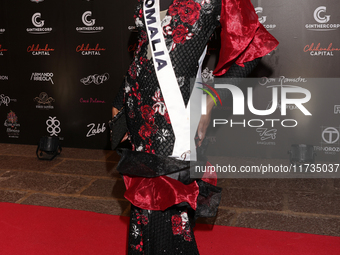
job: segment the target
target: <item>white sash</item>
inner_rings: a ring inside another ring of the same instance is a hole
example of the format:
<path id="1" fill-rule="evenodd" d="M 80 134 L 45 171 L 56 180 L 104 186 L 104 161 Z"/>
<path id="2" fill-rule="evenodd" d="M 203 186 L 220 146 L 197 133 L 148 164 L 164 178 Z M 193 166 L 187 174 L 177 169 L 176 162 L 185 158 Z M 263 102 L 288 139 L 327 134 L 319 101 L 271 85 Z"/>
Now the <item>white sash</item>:
<path id="1" fill-rule="evenodd" d="M 192 127 L 196 127 L 190 130 L 190 104 L 201 105 L 201 101 L 202 90 L 194 88 L 187 106 L 185 106 L 181 92 L 175 75 L 171 61 L 162 32 L 161 22 L 160 17 L 159 0 L 144 0 L 144 16 L 154 65 L 160 87 L 167 109 L 175 136 L 175 142 L 172 154 L 172 156 L 186 160 L 196 160 L 196 150 L 190 151 L 190 146 L 195 149 L 194 138 L 200 118 L 200 111 L 201 107 L 193 108 L 194 109 L 198 109 L 194 115 L 192 111 Z M 200 59 L 197 77 L 200 77 L 201 73 L 200 69 L 206 52 L 205 50 Z"/>

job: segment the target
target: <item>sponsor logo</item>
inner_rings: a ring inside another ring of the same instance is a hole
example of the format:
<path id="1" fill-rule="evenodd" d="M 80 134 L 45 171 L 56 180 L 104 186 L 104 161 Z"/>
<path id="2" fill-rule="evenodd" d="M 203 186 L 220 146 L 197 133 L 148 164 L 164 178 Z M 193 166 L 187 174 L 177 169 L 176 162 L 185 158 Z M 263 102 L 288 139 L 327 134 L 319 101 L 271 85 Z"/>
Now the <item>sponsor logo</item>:
<path id="1" fill-rule="evenodd" d="M 4 80 L 2 81 L 6 80 L 9 80 L 9 77 L 4 75 L 0 75 L 0 80 Z"/>
<path id="2" fill-rule="evenodd" d="M 339 128 L 333 127 L 323 127 L 322 125 L 321 139 L 320 146 L 314 146 L 314 150 L 324 152 L 324 154 L 328 154 L 335 155 L 336 153 L 340 152 L 339 142 L 340 136 Z"/>
<path id="3" fill-rule="evenodd" d="M 50 52 L 52 52 L 56 49 L 51 48 L 50 49 L 48 44 L 46 44 L 44 48 L 42 47 L 38 44 L 37 45 L 33 44 L 27 47 L 27 52 L 32 53 L 32 55 L 50 55 Z"/>
<path id="4" fill-rule="evenodd" d="M 40 73 L 34 72 L 36 73 L 32 73 L 30 80 L 34 81 L 43 82 L 51 82 L 53 85 L 54 83 L 52 79 L 54 75 L 53 73 Z"/>
<path id="5" fill-rule="evenodd" d="M 327 13 L 327 9 L 326 6 L 319 6 L 314 10 L 313 15 L 315 21 L 319 23 L 315 24 L 306 24 L 305 27 L 307 30 L 316 31 L 328 31 L 337 30 L 340 26 L 340 24 L 329 23 L 331 19 L 331 16 L 326 14 Z"/>
<path id="6" fill-rule="evenodd" d="M 276 24 L 266 24 L 267 18 L 267 16 L 263 16 L 261 15 L 263 12 L 263 8 L 261 7 L 257 7 L 256 6 L 255 11 L 259 18 L 258 19 L 261 24 L 268 30 L 272 30 L 276 28 Z"/>
<path id="7" fill-rule="evenodd" d="M 1 94 L 0 97 L 0 106 L 3 105 L 8 106 L 10 102 L 14 102 L 18 101 L 16 99 L 12 99 L 8 96 L 6 96 L 3 94 Z"/>
<path id="8" fill-rule="evenodd" d="M 5 33 L 5 29 L 4 28 L 0 28 L 0 34 L 1 34 Z"/>
<path id="9" fill-rule="evenodd" d="M 50 98 L 46 92 L 41 92 L 38 97 L 36 97 L 32 100 L 36 102 L 37 102 L 36 108 L 39 109 L 47 110 L 54 109 L 54 106 L 50 105 L 53 103 L 51 102 L 55 102 L 55 99 L 51 97 Z"/>
<path id="10" fill-rule="evenodd" d="M 84 85 L 88 85 L 92 83 L 99 85 L 103 83 L 108 80 L 110 76 L 109 75 L 108 73 L 105 73 L 101 75 L 96 74 L 87 76 L 87 77 L 81 79 L 80 82 L 84 84 Z"/>
<path id="11" fill-rule="evenodd" d="M 334 108 L 334 114 L 340 114 L 340 105 L 335 105 Z"/>
<path id="12" fill-rule="evenodd" d="M 80 52 L 83 55 L 101 55 L 101 52 L 105 51 L 107 49 L 99 47 L 99 44 L 95 44 L 97 45 L 93 48 L 94 47 L 90 47 L 90 44 L 81 44 L 76 47 L 76 52 Z"/>
<path id="13" fill-rule="evenodd" d="M 45 21 L 40 17 L 42 16 L 41 13 L 38 12 L 33 14 L 31 19 L 32 23 L 35 27 L 33 28 L 27 28 L 26 31 L 31 34 L 44 34 L 49 33 L 53 30 L 52 29 L 51 27 L 44 27 Z"/>
<path id="14" fill-rule="evenodd" d="M 6 131 L 9 138 L 19 138 L 20 129 L 19 131 L 20 124 L 18 122 L 18 118 L 14 112 L 12 111 L 10 111 L 7 115 L 7 119 L 5 120 L 4 125 L 7 128 Z"/>
<path id="15" fill-rule="evenodd" d="M 3 56 L 5 51 L 6 52 L 9 50 L 7 49 L 2 47 L 1 43 L 0 45 L 0 56 Z"/>
<path id="16" fill-rule="evenodd" d="M 104 30 L 104 27 L 102 26 L 94 26 L 97 20 L 92 18 L 92 13 L 91 11 L 87 11 L 82 14 L 82 21 L 85 26 L 86 27 L 76 27 L 76 31 L 77 31 L 80 33 L 96 33 L 100 32 Z"/>
<path id="17" fill-rule="evenodd" d="M 276 138 L 277 133 L 277 129 L 259 128 L 257 128 L 256 131 L 259 134 L 260 138 L 261 141 L 257 141 L 257 144 L 260 145 L 276 145 L 275 141 L 267 141 L 270 140 L 275 140 Z"/>
<path id="18" fill-rule="evenodd" d="M 87 132 L 86 137 L 90 137 L 95 135 L 97 134 L 104 133 L 106 129 L 105 124 L 105 123 L 100 124 L 96 125 L 98 126 L 96 127 L 95 123 L 91 123 L 86 126 L 89 128 L 88 134 Z"/>
<path id="19" fill-rule="evenodd" d="M 96 98 L 93 99 L 93 98 L 86 99 L 82 98 L 80 98 L 79 102 L 82 103 L 105 103 L 105 102 L 104 100 L 100 100 Z"/>
<path id="20" fill-rule="evenodd" d="M 58 136 L 58 135 L 61 131 L 60 125 L 60 121 L 54 117 L 49 116 L 49 118 L 46 122 L 47 127 L 47 131 L 50 135 L 51 136 Z"/>
<path id="21" fill-rule="evenodd" d="M 45 1 L 43 0 L 31 0 L 31 2 L 39 3 Z"/>
<path id="22" fill-rule="evenodd" d="M 316 45 L 313 43 L 309 45 L 306 45 L 303 50 L 305 51 L 303 52 L 310 52 L 308 53 L 312 56 L 329 56 L 333 57 L 335 55 L 332 53 L 336 52 L 340 52 L 340 48 L 333 47 L 333 44 L 331 43 L 327 46 L 329 47 L 322 47 L 320 43 L 319 43 Z"/>

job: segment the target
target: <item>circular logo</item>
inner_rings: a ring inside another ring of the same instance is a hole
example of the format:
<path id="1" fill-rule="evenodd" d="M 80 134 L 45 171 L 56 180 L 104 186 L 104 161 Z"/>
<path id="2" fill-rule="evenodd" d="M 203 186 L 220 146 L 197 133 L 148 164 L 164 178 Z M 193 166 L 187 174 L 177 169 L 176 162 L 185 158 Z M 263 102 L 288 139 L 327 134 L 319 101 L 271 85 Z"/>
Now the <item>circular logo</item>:
<path id="1" fill-rule="evenodd" d="M 37 20 L 41 18 L 41 13 L 36 13 L 34 14 L 33 14 L 32 18 L 32 22 L 35 27 L 43 27 L 44 25 L 44 20 L 40 20 L 40 21 Z"/>
<path id="2" fill-rule="evenodd" d="M 328 144 L 332 144 L 336 143 L 339 139 L 339 132 L 336 128 L 330 127 L 329 127 L 325 129 L 324 130 L 322 133 L 322 137 L 323 141 L 327 143 Z"/>
<path id="3" fill-rule="evenodd" d="M 90 19 L 90 20 L 87 18 L 92 16 L 92 12 L 91 11 L 87 11 L 83 13 L 82 18 L 82 23 L 83 21 L 84 25 L 89 26 L 93 26 L 95 23 L 95 19 Z"/>
<path id="4" fill-rule="evenodd" d="M 321 6 L 317 8 L 316 8 L 314 12 L 314 19 L 319 23 L 327 23 L 330 19 L 330 15 L 326 15 L 323 17 L 319 15 L 323 12 L 326 12 L 326 8 L 325 6 Z"/>

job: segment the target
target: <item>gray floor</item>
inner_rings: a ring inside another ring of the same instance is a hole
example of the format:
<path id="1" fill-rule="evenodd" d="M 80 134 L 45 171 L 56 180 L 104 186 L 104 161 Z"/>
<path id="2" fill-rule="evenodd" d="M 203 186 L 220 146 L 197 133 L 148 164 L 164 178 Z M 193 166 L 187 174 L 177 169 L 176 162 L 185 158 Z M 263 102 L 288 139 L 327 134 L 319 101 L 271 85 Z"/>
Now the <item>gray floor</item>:
<path id="1" fill-rule="evenodd" d="M 36 146 L 26 145 L 0 144 L 0 202 L 5 202 L 75 209 L 115 215 L 129 215 L 129 204 L 124 198 L 124 183 L 115 170 L 118 157 L 113 151 L 64 148 L 60 156 L 51 161 L 38 160 L 35 154 Z M 206 220 L 200 219 L 200 223 L 214 223 L 218 225 L 309 233 L 325 235 L 340 236 L 340 179 L 219 179 L 218 184 L 223 190 L 221 204 L 216 218 Z M 242 159 L 230 159 L 231 161 L 242 162 Z"/>

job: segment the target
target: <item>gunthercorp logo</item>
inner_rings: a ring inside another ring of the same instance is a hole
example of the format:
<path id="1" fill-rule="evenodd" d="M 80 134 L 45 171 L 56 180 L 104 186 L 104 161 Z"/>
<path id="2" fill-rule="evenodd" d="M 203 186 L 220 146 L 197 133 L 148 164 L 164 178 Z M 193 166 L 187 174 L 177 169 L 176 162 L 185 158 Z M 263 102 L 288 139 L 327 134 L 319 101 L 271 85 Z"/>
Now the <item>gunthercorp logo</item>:
<path id="1" fill-rule="evenodd" d="M 31 74 L 31 76 L 30 80 L 34 81 L 43 82 L 52 82 L 50 83 L 54 84 L 53 79 L 52 79 L 54 75 L 53 73 L 41 73 L 35 72 Z"/>
<path id="2" fill-rule="evenodd" d="M 35 34 L 44 34 L 49 33 L 53 30 L 52 29 L 51 27 L 44 27 L 45 23 L 45 20 L 42 19 L 42 17 L 41 13 L 38 12 L 33 14 L 31 19 L 32 23 L 34 26 L 34 28 L 28 28 L 26 29 L 28 33 Z"/>
<path id="3" fill-rule="evenodd" d="M 4 48 L 0 43 L 0 56 L 4 56 L 4 53 L 8 51 L 8 49 Z"/>
<path id="4" fill-rule="evenodd" d="M 340 24 L 335 24 L 331 22 L 331 15 L 327 14 L 327 7 L 325 6 L 320 6 L 316 8 L 313 13 L 313 16 L 314 20 L 318 23 L 312 24 L 306 24 L 305 26 L 307 30 L 316 31 L 328 31 L 337 30 L 340 26 Z"/>
<path id="5" fill-rule="evenodd" d="M 259 19 L 258 19 L 261 24 L 268 30 L 272 30 L 276 28 L 276 24 L 270 24 L 266 23 L 267 21 L 267 16 L 263 16 L 262 14 L 263 12 L 263 8 L 261 7 L 256 7 L 255 10 L 256 14 L 258 15 Z"/>
<path id="6" fill-rule="evenodd" d="M 81 18 L 82 22 L 85 26 L 86 27 L 76 27 L 76 30 L 80 33 L 97 33 L 103 31 L 104 27 L 102 26 L 95 26 L 96 21 L 97 20 L 92 18 L 92 13 L 91 11 L 87 11 L 83 13 Z"/>

